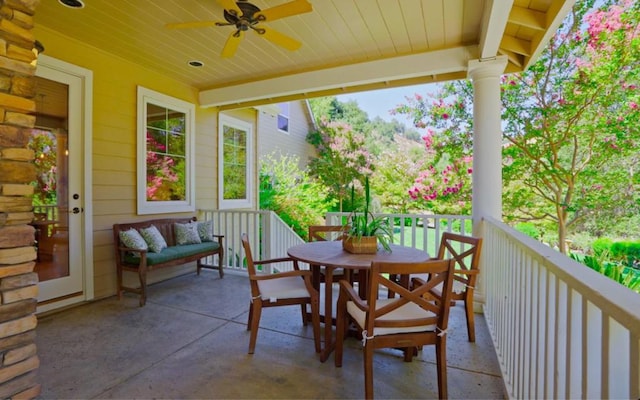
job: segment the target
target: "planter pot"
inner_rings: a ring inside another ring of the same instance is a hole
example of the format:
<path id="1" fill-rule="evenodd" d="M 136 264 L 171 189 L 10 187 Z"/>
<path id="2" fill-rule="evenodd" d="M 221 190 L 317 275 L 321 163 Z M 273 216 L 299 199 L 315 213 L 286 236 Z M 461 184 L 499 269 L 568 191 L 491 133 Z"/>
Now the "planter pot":
<path id="1" fill-rule="evenodd" d="M 348 252 L 355 254 L 373 254 L 377 253 L 377 237 L 372 236 L 368 237 L 353 238 L 351 237 L 343 239 L 343 249 Z"/>

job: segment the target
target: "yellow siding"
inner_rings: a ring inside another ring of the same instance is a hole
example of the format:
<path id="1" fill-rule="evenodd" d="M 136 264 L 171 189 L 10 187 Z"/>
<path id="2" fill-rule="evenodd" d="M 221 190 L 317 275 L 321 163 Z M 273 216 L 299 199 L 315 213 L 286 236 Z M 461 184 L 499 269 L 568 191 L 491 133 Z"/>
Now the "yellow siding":
<path id="1" fill-rule="evenodd" d="M 46 47 L 46 55 L 93 71 L 93 94 L 92 171 L 84 171 L 92 176 L 93 215 L 86 217 L 93 218 L 94 262 L 94 295 L 98 298 L 115 294 L 115 268 L 112 232 L 113 223 L 173 216 L 168 214 L 136 216 L 136 96 L 138 85 L 166 94 L 197 105 L 197 89 L 143 68 L 117 56 L 106 53 L 39 26 L 35 30 L 35 35 Z M 196 208 L 217 208 L 217 110 L 196 108 Z M 159 274 L 155 277 L 150 276 L 150 280 L 194 269 L 194 265 L 190 265 Z"/>

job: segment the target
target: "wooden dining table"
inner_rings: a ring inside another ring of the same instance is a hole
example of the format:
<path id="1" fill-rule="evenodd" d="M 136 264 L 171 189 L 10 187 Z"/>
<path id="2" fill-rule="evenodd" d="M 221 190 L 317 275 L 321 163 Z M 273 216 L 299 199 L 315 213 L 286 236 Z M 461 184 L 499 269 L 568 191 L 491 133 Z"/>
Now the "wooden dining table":
<path id="1" fill-rule="evenodd" d="M 354 254 L 343 250 L 341 241 L 317 241 L 300 244 L 290 247 L 287 252 L 290 257 L 299 261 L 309 263 L 312 269 L 318 269 L 322 266 L 325 266 L 324 317 L 325 326 L 324 333 L 324 347 L 321 352 L 320 357 L 321 362 L 326 361 L 336 345 L 332 340 L 333 332 L 332 325 L 333 293 L 332 283 L 334 269 L 339 268 L 354 271 L 359 271 L 360 280 L 359 289 L 362 295 L 366 280 L 366 276 L 372 261 L 401 262 L 424 262 L 430 258 L 427 252 L 415 248 L 391 244 L 391 252 L 379 248 L 376 254 Z"/>

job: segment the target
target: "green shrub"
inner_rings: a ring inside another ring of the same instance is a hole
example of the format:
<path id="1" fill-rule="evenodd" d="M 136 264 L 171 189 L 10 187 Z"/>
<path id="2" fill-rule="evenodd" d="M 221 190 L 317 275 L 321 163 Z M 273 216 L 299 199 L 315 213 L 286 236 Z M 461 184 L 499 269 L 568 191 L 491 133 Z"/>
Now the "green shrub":
<path id="1" fill-rule="evenodd" d="M 637 293 L 640 293 L 640 270 L 628 267 L 622 264 L 605 260 L 609 257 L 609 252 L 604 252 L 599 256 L 584 256 L 572 253 L 570 255 L 571 258 L 577 261 L 619 283 L 627 287 Z"/>
<path id="2" fill-rule="evenodd" d="M 523 222 L 524 223 L 519 223 L 515 225 L 515 229 L 524 234 L 528 236 L 537 240 L 541 237 L 541 235 L 539 230 L 535 225 L 531 223 L 527 223 Z"/>
<path id="3" fill-rule="evenodd" d="M 612 259 L 625 263 L 627 266 L 632 267 L 640 260 L 640 242 L 626 241 L 617 241 L 612 244 L 610 248 L 611 256 Z"/>
<path id="4" fill-rule="evenodd" d="M 609 238 L 597 238 L 592 244 L 591 248 L 594 256 L 599 256 L 605 253 L 608 255 L 610 252 L 611 246 L 614 242 Z"/>
<path id="5" fill-rule="evenodd" d="M 288 155 L 276 156 L 272 154 L 265 156 L 261 159 L 260 179 L 260 209 L 273 211 L 301 237 L 306 238 L 308 234 L 308 226 L 324 224 L 324 217 L 334 204 L 333 200 L 327 199 L 328 189 L 323 185 L 309 176 L 306 171 L 300 170 L 297 157 Z"/>

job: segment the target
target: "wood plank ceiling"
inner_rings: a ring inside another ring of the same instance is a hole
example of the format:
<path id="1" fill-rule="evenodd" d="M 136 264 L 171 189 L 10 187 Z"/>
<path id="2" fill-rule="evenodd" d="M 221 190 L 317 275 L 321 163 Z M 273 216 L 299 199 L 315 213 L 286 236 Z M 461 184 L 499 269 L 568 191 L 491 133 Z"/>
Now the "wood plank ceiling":
<path id="1" fill-rule="evenodd" d="M 86 6 L 80 10 L 65 7 L 55 0 L 41 1 L 35 12 L 36 29 L 54 30 L 74 40 L 78 40 L 191 85 L 201 91 L 201 104 L 231 108 L 298 98 L 464 78 L 469 60 L 506 55 L 509 61 L 507 72 L 521 71 L 538 54 L 575 0 L 309 0 L 313 7 L 312 12 L 263 23 L 303 43 L 298 51 L 289 51 L 273 44 L 254 32 L 247 32 L 233 58 L 221 58 L 220 53 L 233 27 L 206 27 L 171 31 L 164 26 L 168 23 L 192 21 L 223 21 L 223 7 L 215 0 L 128 0 L 106 1 L 85 0 Z M 287 0 L 250 0 L 263 10 L 283 3 Z M 205 65 L 197 69 L 187 65 L 190 60 L 199 60 Z"/>

